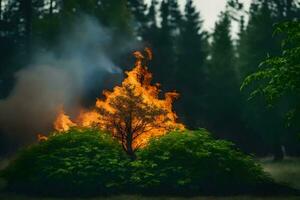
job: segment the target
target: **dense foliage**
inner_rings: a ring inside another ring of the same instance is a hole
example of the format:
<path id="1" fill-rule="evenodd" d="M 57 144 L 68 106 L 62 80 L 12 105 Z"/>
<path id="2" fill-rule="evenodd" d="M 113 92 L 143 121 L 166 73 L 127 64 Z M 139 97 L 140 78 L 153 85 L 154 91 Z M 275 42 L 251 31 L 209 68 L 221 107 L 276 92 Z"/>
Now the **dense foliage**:
<path id="1" fill-rule="evenodd" d="M 87 130 L 72 130 L 66 133 L 51 136 L 48 140 L 23 150 L 2 174 L 7 181 L 8 189 L 12 191 L 18 191 L 52 195 L 72 195 L 113 194 L 120 192 L 134 193 L 145 192 L 149 194 L 173 193 L 184 194 L 221 194 L 246 193 L 267 192 L 272 181 L 259 165 L 250 157 L 240 152 L 229 142 L 213 139 L 208 132 L 204 130 L 180 132 L 173 132 L 160 138 L 154 138 L 148 146 L 138 151 L 136 160 L 130 160 L 117 142 L 108 134 L 89 129 Z"/>
<path id="2" fill-rule="evenodd" d="M 132 163 L 133 171 L 132 181 L 139 189 L 151 192 L 176 192 L 181 193 L 186 191 L 204 194 L 216 194 L 250 192 L 258 192 L 257 188 L 261 187 L 263 184 L 268 185 L 272 180 L 263 172 L 261 167 L 253 161 L 251 157 L 246 155 L 235 149 L 232 143 L 220 140 L 214 140 L 206 130 L 199 130 L 197 131 L 173 132 L 161 138 L 153 139 L 148 146 L 138 153 L 138 160 Z"/>
<path id="3" fill-rule="evenodd" d="M 300 24 L 299 20 L 294 22 L 288 22 L 277 25 L 276 32 L 277 33 L 285 34 L 286 39 L 283 40 L 282 45 L 283 49 L 282 55 L 275 57 L 270 57 L 261 63 L 261 67 L 260 70 L 248 76 L 245 80 L 242 86 L 242 89 L 249 86 L 254 82 L 259 82 L 260 84 L 250 93 L 250 98 L 254 98 L 258 95 L 262 95 L 267 99 L 268 104 L 272 105 L 277 102 L 283 97 L 293 97 L 293 104 L 290 113 L 292 114 L 299 113 L 299 105 L 300 81 L 299 77 L 300 73 Z"/>
<path id="4" fill-rule="evenodd" d="M 79 194 L 83 195 L 88 194 L 114 192 L 112 191 L 121 190 L 124 185 L 128 160 L 127 156 L 117 141 L 111 138 L 110 134 L 103 133 L 92 129 L 90 130 L 72 130 L 67 133 L 60 134 L 51 136 L 48 140 L 32 146 L 22 151 L 4 172 L 4 176 L 7 181 L 9 190 L 57 195 L 70 194 L 74 195 Z"/>
<path id="5" fill-rule="evenodd" d="M 241 16 L 240 30 L 237 48 L 237 67 L 239 81 L 241 86 L 247 76 L 259 70 L 260 63 L 268 57 L 280 55 L 280 43 L 281 37 L 273 34 L 274 30 L 274 25 L 280 22 L 293 20 L 299 18 L 299 6 L 297 1 L 288 0 L 288 1 L 281 0 L 277 1 L 261 0 L 253 0 L 248 13 L 249 20 L 246 24 Z M 283 159 L 282 146 L 286 146 L 286 153 L 299 154 L 299 143 L 298 139 L 294 137 L 293 131 L 285 126 L 283 110 L 290 101 L 287 99 L 276 106 L 272 108 L 267 107 L 263 98 L 256 98 L 248 101 L 249 94 L 243 90 L 241 101 L 241 117 L 244 128 L 242 127 L 243 136 L 248 137 L 244 141 L 244 145 L 251 143 L 256 147 L 257 152 L 261 152 L 272 153 L 276 159 Z M 252 87 L 257 87 L 260 83 L 256 82 Z"/>

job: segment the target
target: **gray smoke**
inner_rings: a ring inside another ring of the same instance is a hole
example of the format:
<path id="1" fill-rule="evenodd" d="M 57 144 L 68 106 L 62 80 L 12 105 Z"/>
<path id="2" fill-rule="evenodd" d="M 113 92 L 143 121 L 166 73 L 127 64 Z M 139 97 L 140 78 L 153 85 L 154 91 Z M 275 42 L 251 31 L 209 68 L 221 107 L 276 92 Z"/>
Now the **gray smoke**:
<path id="1" fill-rule="evenodd" d="M 62 36 L 60 44 L 56 46 L 57 51 L 36 53 L 34 61 L 31 65 L 16 73 L 16 85 L 8 98 L 0 101 L 0 129 L 6 134 L 18 140 L 34 141 L 37 133 L 47 133 L 50 129 L 60 107 L 63 105 L 66 111 L 74 115 L 80 109 L 82 97 L 93 85 L 99 82 L 106 74 L 120 74 L 121 70 L 113 62 L 108 53 L 111 47 L 112 39 L 109 35 L 113 35 L 108 30 L 102 27 L 94 19 L 87 17 L 77 22 L 75 28 Z"/>

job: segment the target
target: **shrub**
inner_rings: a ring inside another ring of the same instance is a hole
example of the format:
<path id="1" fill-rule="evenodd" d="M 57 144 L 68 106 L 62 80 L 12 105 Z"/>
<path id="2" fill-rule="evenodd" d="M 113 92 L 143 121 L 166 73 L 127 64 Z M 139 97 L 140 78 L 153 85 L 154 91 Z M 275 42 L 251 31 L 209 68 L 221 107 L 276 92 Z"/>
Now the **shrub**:
<path id="1" fill-rule="evenodd" d="M 245 155 L 236 149 L 231 143 L 220 140 L 215 140 L 204 130 L 197 130 L 199 131 L 173 132 L 158 139 L 153 139 L 147 147 L 139 151 L 137 157 L 139 159 L 131 163 L 134 172 L 131 178 L 133 184 L 137 186 L 139 190 L 153 193 L 154 192 L 162 193 L 167 192 L 189 193 L 216 194 L 254 192 L 264 184 L 264 187 L 273 181 L 264 173 L 261 167 L 249 156 Z"/>
<path id="2" fill-rule="evenodd" d="M 50 136 L 48 140 L 33 146 L 21 152 L 17 157 L 4 172 L 3 175 L 6 180 L 10 190 L 28 192 L 48 194 L 59 194 L 57 195 L 70 194 L 88 194 L 105 193 L 117 191 L 121 191 L 125 185 L 126 179 L 123 174 L 127 174 L 126 167 L 129 161 L 127 157 L 118 142 L 113 139 L 110 134 L 103 133 L 92 129 L 82 130 L 75 129 L 66 133 Z"/>
<path id="3" fill-rule="evenodd" d="M 160 194 L 164 193 L 171 194 L 214 194 L 253 193 L 258 188 L 270 190 L 267 186 L 272 184 L 272 180 L 265 174 L 260 166 L 250 157 L 240 152 L 229 142 L 214 139 L 204 130 L 180 132 L 172 132 L 162 137 L 153 139 L 146 147 L 138 151 L 136 160 L 130 160 L 118 141 L 114 140 L 111 135 L 91 129 L 83 130 L 74 129 L 66 133 L 51 136 L 47 141 L 32 146 L 22 151 L 3 173 L 4 178 L 6 179 L 9 190 L 44 194 L 49 195 L 83 195 L 127 193 L 135 193 L 140 192 L 154 194 Z"/>

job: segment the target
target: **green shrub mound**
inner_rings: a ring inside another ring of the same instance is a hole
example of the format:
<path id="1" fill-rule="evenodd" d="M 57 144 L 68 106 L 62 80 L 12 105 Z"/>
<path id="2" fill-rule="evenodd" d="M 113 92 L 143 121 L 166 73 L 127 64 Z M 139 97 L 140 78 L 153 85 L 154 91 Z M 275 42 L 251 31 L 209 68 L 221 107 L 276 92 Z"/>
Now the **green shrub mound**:
<path id="1" fill-rule="evenodd" d="M 72 130 L 67 133 L 52 136 L 47 140 L 31 147 L 21 152 L 17 157 L 4 172 L 4 177 L 7 181 L 8 189 L 16 191 L 56 195 L 70 194 L 75 195 L 95 194 L 99 193 L 103 194 L 122 190 L 124 185 L 128 159 L 118 142 L 113 139 L 109 134 L 90 129 L 82 131 L 78 130 Z"/>
<path id="2" fill-rule="evenodd" d="M 197 130 L 199 131 L 173 132 L 159 139 L 153 139 L 147 147 L 137 153 L 138 160 L 133 163 L 131 163 L 134 169 L 131 179 L 134 184 L 141 190 L 153 193 L 155 191 L 159 193 L 165 192 L 170 193 L 182 193 L 219 194 L 250 193 L 264 192 L 264 190 L 272 184 L 272 180 L 252 158 L 235 149 L 232 143 L 220 140 L 213 139 L 207 131 L 203 130 Z"/>
<path id="3" fill-rule="evenodd" d="M 126 193 L 167 194 L 213 194 L 256 193 L 258 188 L 263 189 L 272 182 L 259 165 L 248 156 L 235 149 L 231 143 L 214 139 L 204 130 L 180 132 L 172 132 L 160 138 L 152 139 L 147 147 L 137 151 L 137 160 L 131 161 L 119 143 L 108 134 L 93 129 L 81 130 L 74 129 L 66 133 L 51 136 L 47 141 L 41 142 L 22 151 L 1 174 L 7 180 L 7 189 L 13 191 L 49 195 L 86 195 Z"/>

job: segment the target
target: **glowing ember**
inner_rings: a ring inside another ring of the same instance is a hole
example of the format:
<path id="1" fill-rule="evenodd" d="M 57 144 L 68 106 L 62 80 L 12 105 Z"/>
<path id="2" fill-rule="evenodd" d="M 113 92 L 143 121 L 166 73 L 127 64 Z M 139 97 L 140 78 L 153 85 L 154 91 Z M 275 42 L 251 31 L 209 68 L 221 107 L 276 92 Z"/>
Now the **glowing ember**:
<path id="1" fill-rule="evenodd" d="M 135 67 L 131 71 L 126 72 L 127 78 L 126 77 L 120 86 L 116 86 L 112 91 L 103 91 L 104 98 L 96 100 L 96 108 L 92 111 L 82 111 L 75 121 L 77 123 L 72 122 L 68 116 L 61 110 L 55 122 L 54 127 L 59 132 L 69 130 L 72 126 L 81 127 L 94 127 L 111 132 L 113 136 L 119 139 L 122 144 L 125 151 L 130 154 L 133 154 L 136 149 L 145 145 L 151 137 L 164 135 L 169 131 L 177 129 L 181 130 L 184 129 L 184 125 L 176 122 L 177 116 L 175 112 L 173 112 L 172 107 L 173 102 L 179 95 L 175 92 L 166 93 L 164 99 L 159 99 L 158 95 L 160 94 L 159 84 L 151 85 L 152 75 L 145 65 L 146 61 L 151 60 L 152 56 L 150 49 L 145 49 L 145 56 L 140 52 L 133 52 L 136 59 Z"/>

